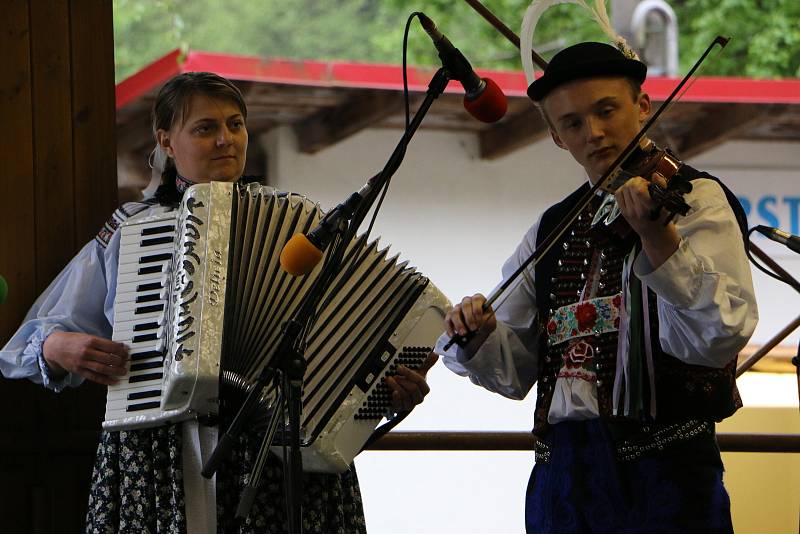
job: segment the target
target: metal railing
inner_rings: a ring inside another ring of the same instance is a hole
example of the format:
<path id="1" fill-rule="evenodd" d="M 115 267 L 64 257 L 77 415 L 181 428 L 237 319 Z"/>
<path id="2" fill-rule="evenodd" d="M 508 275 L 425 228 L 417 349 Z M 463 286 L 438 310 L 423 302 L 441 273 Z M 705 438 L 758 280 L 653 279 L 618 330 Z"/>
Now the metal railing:
<path id="1" fill-rule="evenodd" d="M 375 451 L 533 451 L 535 439 L 531 432 L 408 432 L 391 432 L 374 443 L 368 450 Z M 720 448 L 724 452 L 791 453 L 800 453 L 800 435 L 768 434 L 718 433 L 717 438 Z"/>

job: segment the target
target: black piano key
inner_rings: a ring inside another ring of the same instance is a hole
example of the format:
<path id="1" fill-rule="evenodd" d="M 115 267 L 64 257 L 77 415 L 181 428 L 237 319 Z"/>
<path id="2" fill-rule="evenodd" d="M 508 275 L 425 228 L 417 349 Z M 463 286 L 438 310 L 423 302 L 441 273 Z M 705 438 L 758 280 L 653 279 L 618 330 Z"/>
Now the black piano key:
<path id="1" fill-rule="evenodd" d="M 165 225 L 163 226 L 144 228 L 140 234 L 141 236 L 145 236 L 158 234 L 162 233 L 173 232 L 175 231 L 175 225 Z"/>
<path id="2" fill-rule="evenodd" d="M 156 350 L 151 350 L 149 351 L 145 351 L 131 354 L 131 361 L 138 361 L 151 358 L 158 357 L 163 357 L 163 352 Z"/>
<path id="3" fill-rule="evenodd" d="M 132 383 L 144 382 L 152 380 L 159 380 L 163 378 L 163 373 L 153 373 L 149 374 L 131 376 L 127 382 Z"/>
<path id="4" fill-rule="evenodd" d="M 145 247 L 158 245 L 163 244 L 170 243 L 174 240 L 171 236 L 160 237 L 147 239 L 141 241 L 139 245 L 143 248 Z"/>
<path id="5" fill-rule="evenodd" d="M 158 339 L 157 333 L 153 333 L 149 334 L 145 334 L 134 336 L 132 339 L 132 343 L 138 343 L 146 341 L 153 341 Z"/>
<path id="6" fill-rule="evenodd" d="M 135 314 L 141 314 L 154 312 L 163 311 L 164 309 L 164 304 L 157 304 L 159 305 L 144 306 L 135 308 Z"/>
<path id="7" fill-rule="evenodd" d="M 141 323 L 134 326 L 133 331 L 136 332 L 141 331 L 154 330 L 158 329 L 159 325 L 157 322 L 152 322 L 148 323 Z"/>
<path id="8" fill-rule="evenodd" d="M 147 398 L 160 397 L 161 395 L 161 390 L 151 390 L 147 391 L 143 391 L 127 394 L 127 400 L 138 400 Z"/>
<path id="9" fill-rule="evenodd" d="M 130 370 L 132 372 L 150 369 L 159 368 L 163 366 L 163 361 L 157 361 L 155 362 L 146 362 L 134 364 L 131 365 Z"/>
<path id="10" fill-rule="evenodd" d="M 159 293 L 151 293 L 153 294 L 141 295 L 136 298 L 136 303 L 140 303 L 157 301 L 161 298 Z"/>
<path id="11" fill-rule="evenodd" d="M 155 266 L 150 266 L 138 269 L 138 275 L 144 275 L 158 273 L 162 271 L 162 266 L 160 265 L 153 265 Z"/>
<path id="12" fill-rule="evenodd" d="M 136 291 L 141 292 L 157 290 L 161 289 L 165 286 L 160 282 L 153 282 L 151 283 L 141 284 L 137 286 Z"/>
<path id="13" fill-rule="evenodd" d="M 130 405 L 126 407 L 126 412 L 131 412 L 140 411 L 148 409 L 157 408 L 160 406 L 160 401 L 152 401 L 148 402 Z"/>
<path id="14" fill-rule="evenodd" d="M 170 260 L 172 257 L 172 253 L 163 253 L 161 254 L 155 254 L 141 257 L 138 263 L 141 264 L 151 263 Z"/>

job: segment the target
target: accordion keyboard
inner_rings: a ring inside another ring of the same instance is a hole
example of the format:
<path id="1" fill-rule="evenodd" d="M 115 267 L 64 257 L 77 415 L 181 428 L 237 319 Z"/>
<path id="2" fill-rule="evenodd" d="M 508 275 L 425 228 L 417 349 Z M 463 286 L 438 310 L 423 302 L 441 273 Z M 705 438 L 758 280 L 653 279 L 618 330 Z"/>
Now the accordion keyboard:
<path id="1" fill-rule="evenodd" d="M 112 339 L 127 346 L 131 355 L 130 370 L 117 384 L 108 388 L 105 421 L 118 420 L 159 412 L 162 388 L 166 314 L 169 306 L 169 287 L 175 236 L 175 213 L 169 213 L 122 226 L 117 291 L 115 299 L 115 320 Z"/>

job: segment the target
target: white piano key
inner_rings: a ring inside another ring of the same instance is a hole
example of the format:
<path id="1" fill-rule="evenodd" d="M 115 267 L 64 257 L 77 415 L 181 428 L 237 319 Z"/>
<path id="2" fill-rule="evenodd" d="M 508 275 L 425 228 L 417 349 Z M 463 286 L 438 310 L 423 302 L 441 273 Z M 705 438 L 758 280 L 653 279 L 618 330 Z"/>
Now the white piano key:
<path id="1" fill-rule="evenodd" d="M 115 314 L 129 314 L 133 316 L 138 316 L 147 313 L 151 313 L 165 311 L 168 303 L 165 301 L 159 301 L 155 302 L 142 303 L 130 302 L 120 302 L 115 309 Z"/>
<path id="2" fill-rule="evenodd" d="M 118 324 L 120 329 L 126 329 L 128 325 L 155 321 L 163 325 L 165 320 L 165 310 L 152 312 L 148 313 L 138 314 L 136 316 L 132 316 L 122 317 L 124 316 L 115 317 L 115 329 Z"/>
<path id="3" fill-rule="evenodd" d="M 162 302 L 165 301 L 169 293 L 168 288 L 162 288 L 153 292 L 152 290 L 143 292 L 135 291 L 136 290 L 122 293 L 118 293 L 115 299 L 115 304 L 127 302 L 137 302 L 143 304 L 156 301 Z M 154 300 L 146 300 L 151 297 Z"/>
<path id="4" fill-rule="evenodd" d="M 169 272 L 171 265 L 171 260 L 143 265 L 136 262 L 131 262 L 119 265 L 119 276 L 122 276 L 132 274 L 135 276 L 141 276 L 153 274 L 164 274 Z M 152 268 L 157 267 L 155 270 L 147 268 Z"/>
<path id="5" fill-rule="evenodd" d="M 128 252 L 119 256 L 119 264 L 121 270 L 123 265 L 127 265 L 133 263 L 141 266 L 161 261 L 167 261 L 168 256 L 170 261 L 175 247 L 171 246 L 166 246 L 156 247 L 152 249 L 140 250 Z M 165 259 L 155 259 L 162 256 Z"/>
<path id="6" fill-rule="evenodd" d="M 136 291 L 139 286 L 153 283 L 157 283 L 164 287 L 167 287 L 169 282 L 169 277 L 162 273 L 155 273 L 147 275 L 139 275 L 135 273 L 129 272 L 122 275 L 118 276 L 117 287 L 117 294 L 132 291 Z"/>

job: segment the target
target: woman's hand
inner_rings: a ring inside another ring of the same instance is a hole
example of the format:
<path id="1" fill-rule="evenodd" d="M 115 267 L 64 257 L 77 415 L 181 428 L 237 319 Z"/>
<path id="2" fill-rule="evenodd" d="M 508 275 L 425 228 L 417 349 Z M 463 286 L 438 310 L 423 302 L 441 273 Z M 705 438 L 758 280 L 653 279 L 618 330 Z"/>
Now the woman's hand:
<path id="1" fill-rule="evenodd" d="M 425 396 L 429 393 L 430 389 L 426 381 L 426 376 L 428 371 L 437 361 L 439 356 L 431 351 L 419 369 L 414 370 L 402 365 L 398 366 L 398 374 L 393 376 L 387 376 L 385 380 L 391 392 L 392 398 L 392 407 L 395 412 L 409 411 L 422 402 Z"/>
<path id="2" fill-rule="evenodd" d="M 126 374 L 129 360 L 128 350 L 124 345 L 110 340 L 82 333 L 56 331 L 48 336 L 43 346 L 43 354 L 49 368 L 54 376 L 62 376 L 68 372 L 82 376 L 87 379 L 105 385 L 112 385 L 118 382 L 118 377 Z"/>

